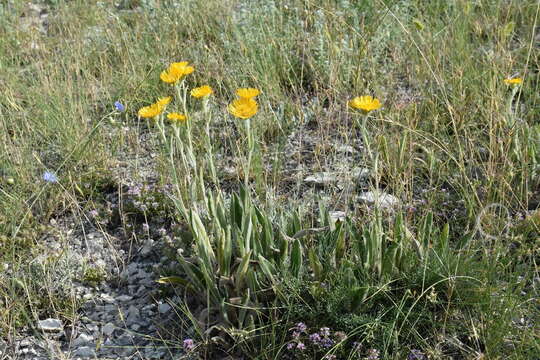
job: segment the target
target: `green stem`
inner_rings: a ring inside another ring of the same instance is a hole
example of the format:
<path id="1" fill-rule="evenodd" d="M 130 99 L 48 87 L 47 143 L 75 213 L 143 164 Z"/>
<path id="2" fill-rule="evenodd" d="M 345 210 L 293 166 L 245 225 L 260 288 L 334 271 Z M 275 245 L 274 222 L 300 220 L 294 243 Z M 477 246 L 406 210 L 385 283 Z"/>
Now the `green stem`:
<path id="1" fill-rule="evenodd" d="M 254 140 L 252 136 L 251 128 L 250 123 L 250 119 L 246 119 L 246 130 L 248 141 L 248 147 L 249 149 L 247 162 L 245 172 L 245 183 L 246 191 L 249 183 L 249 175 L 251 167 L 252 156 L 254 148 Z"/>

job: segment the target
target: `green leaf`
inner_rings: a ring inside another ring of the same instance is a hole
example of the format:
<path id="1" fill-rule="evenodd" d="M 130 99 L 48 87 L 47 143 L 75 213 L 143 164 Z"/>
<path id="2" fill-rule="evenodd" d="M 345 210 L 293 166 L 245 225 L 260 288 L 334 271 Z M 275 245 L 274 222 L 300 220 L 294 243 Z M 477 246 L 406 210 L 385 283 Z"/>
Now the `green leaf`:
<path id="1" fill-rule="evenodd" d="M 322 281 L 324 280 L 323 275 L 323 267 L 320 261 L 319 260 L 314 248 L 310 248 L 308 252 L 308 257 L 311 269 L 313 272 L 317 281 Z"/>
<path id="2" fill-rule="evenodd" d="M 359 310 L 360 307 L 367 297 L 369 293 L 369 287 L 357 287 L 350 291 L 351 305 L 351 311 L 355 312 Z"/>
<path id="3" fill-rule="evenodd" d="M 245 278 L 248 271 L 250 261 L 252 252 L 248 251 L 243 257 L 237 269 L 235 277 L 236 281 L 236 288 L 237 292 L 240 292 L 244 279 Z"/>
<path id="4" fill-rule="evenodd" d="M 300 239 L 295 239 L 292 246 L 291 257 L 291 271 L 293 276 L 298 277 L 299 274 L 301 270 L 302 264 L 302 246 L 299 240 Z"/>

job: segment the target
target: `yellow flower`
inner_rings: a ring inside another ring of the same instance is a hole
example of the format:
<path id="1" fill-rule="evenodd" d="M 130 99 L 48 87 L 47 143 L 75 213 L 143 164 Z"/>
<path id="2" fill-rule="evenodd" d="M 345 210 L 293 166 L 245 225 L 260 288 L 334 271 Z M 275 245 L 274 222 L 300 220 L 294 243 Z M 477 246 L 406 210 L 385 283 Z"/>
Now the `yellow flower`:
<path id="1" fill-rule="evenodd" d="M 382 106 L 379 100 L 370 96 L 360 96 L 353 99 L 348 103 L 350 107 L 366 112 L 370 112 L 370 111 L 379 109 Z"/>
<path id="2" fill-rule="evenodd" d="M 165 82 L 174 84 L 180 80 L 186 75 L 190 74 L 194 71 L 193 67 L 188 65 L 188 62 L 176 62 L 171 64 L 167 70 L 163 71 L 160 75 L 160 79 Z"/>
<path id="3" fill-rule="evenodd" d="M 194 70 L 194 68 L 193 67 L 188 65 L 188 62 L 183 61 L 185 62 L 178 62 L 172 63 L 169 67 L 169 72 L 170 72 L 174 75 L 181 77 L 191 74 Z"/>
<path id="4" fill-rule="evenodd" d="M 138 112 L 139 117 L 146 118 L 153 118 L 159 115 L 163 110 L 163 106 L 161 106 L 157 103 L 155 103 L 148 106 L 141 108 Z"/>
<path id="5" fill-rule="evenodd" d="M 508 78 L 503 81 L 508 85 L 521 85 L 523 83 L 523 79 L 521 78 Z"/>
<path id="6" fill-rule="evenodd" d="M 162 107 L 164 107 L 169 104 L 172 99 L 172 97 L 170 96 L 166 97 L 159 98 L 156 104 Z"/>
<path id="7" fill-rule="evenodd" d="M 192 89 L 191 93 L 191 97 L 192 96 L 196 98 L 200 98 L 208 96 L 212 94 L 213 93 L 213 89 L 209 86 L 207 85 L 206 85 Z"/>
<path id="8" fill-rule="evenodd" d="M 228 107 L 228 111 L 234 116 L 238 118 L 244 119 L 248 119 L 255 115 L 258 110 L 258 104 L 254 99 L 250 98 L 241 98 L 233 101 Z"/>
<path id="9" fill-rule="evenodd" d="M 175 112 L 167 114 L 167 118 L 169 119 L 171 123 L 173 123 L 177 124 L 182 123 L 187 120 L 187 117 L 185 115 L 178 113 Z"/>
<path id="10" fill-rule="evenodd" d="M 170 83 L 176 83 L 179 79 L 180 78 L 172 74 L 167 70 L 165 70 L 160 74 L 160 78 L 163 82 Z"/>
<path id="11" fill-rule="evenodd" d="M 260 93 L 261 92 L 257 89 L 253 88 L 239 88 L 241 89 L 237 89 L 236 93 L 240 98 L 244 98 L 251 99 L 259 95 Z"/>

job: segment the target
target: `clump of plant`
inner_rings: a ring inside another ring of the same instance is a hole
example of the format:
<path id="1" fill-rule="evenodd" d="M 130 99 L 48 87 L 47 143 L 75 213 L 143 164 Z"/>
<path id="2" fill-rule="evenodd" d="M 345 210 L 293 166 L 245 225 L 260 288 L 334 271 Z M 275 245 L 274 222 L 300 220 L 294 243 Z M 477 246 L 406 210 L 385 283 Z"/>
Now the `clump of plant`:
<path id="1" fill-rule="evenodd" d="M 181 284 L 189 291 L 205 294 L 210 311 L 217 312 L 220 324 L 237 328 L 251 327 L 255 325 L 259 309 L 272 303 L 279 291 L 283 280 L 289 276 L 297 277 L 301 272 L 303 252 L 300 240 L 289 237 L 297 229 L 295 216 L 282 218 L 276 226 L 267 214 L 253 204 L 246 191 L 242 190 L 239 195 L 233 194 L 227 206 L 221 193 L 208 194 L 206 212 L 204 217 L 194 210 L 188 211 L 190 232 L 193 237 L 193 246 L 178 257 L 186 276 L 174 276 L 160 279 L 161 281 Z M 288 227 L 289 233 L 284 232 Z"/>

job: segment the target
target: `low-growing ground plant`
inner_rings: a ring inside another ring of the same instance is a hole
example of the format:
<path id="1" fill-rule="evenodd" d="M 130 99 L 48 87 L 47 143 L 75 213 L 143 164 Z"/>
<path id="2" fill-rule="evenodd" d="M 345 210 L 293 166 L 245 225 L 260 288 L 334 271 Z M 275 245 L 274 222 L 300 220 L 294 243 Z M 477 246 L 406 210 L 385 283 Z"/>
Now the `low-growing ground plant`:
<path id="1" fill-rule="evenodd" d="M 177 261 L 179 266 L 160 270 L 158 287 L 180 294 L 178 327 L 191 337 L 178 339 L 187 357 L 212 359 L 224 355 L 264 359 L 441 359 L 486 358 L 534 359 L 540 351 L 538 329 L 540 162 L 538 22 L 539 1 L 303 0 L 176 1 L 160 0 L 125 0 L 117 2 L 57 1 L 4 1 L 0 5 L 0 144 L 0 336 L 13 339 L 44 317 L 55 316 L 69 322 L 76 318 L 78 302 L 53 275 L 63 275 L 62 259 L 48 253 L 38 260 L 44 239 L 59 228 L 57 221 L 72 219 L 76 227 L 114 234 L 131 248 L 143 240 L 166 239 L 165 255 Z M 113 280 L 95 268 L 88 268 L 81 279 L 93 284 Z"/>

